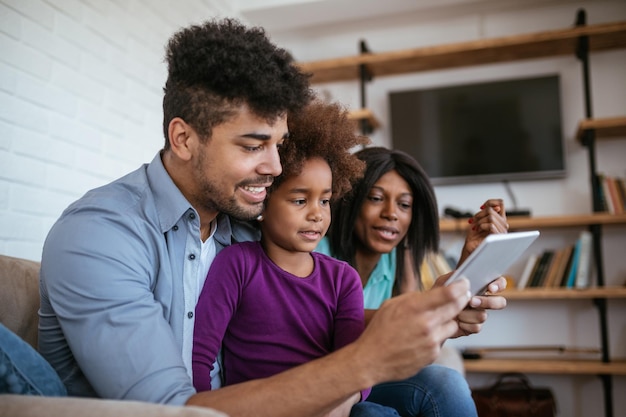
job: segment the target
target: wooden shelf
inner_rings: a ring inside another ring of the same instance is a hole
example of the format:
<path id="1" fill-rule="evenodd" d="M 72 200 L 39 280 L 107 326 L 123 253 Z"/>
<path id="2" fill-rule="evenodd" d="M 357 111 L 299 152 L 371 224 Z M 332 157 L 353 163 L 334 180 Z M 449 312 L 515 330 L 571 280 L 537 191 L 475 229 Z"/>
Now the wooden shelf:
<path id="1" fill-rule="evenodd" d="M 519 60 L 565 55 L 574 56 L 579 36 L 589 36 L 590 51 L 598 51 L 626 47 L 626 22 L 592 25 L 491 39 L 483 39 L 472 41 L 388 52 L 368 53 L 340 58 L 298 63 L 303 72 L 312 73 L 311 83 L 320 83 L 353 80 L 358 80 L 360 76 L 359 69 L 361 65 L 366 65 L 373 77 L 395 75 L 423 71 Z"/>
<path id="2" fill-rule="evenodd" d="M 579 123 L 576 137 L 579 142 L 581 142 L 585 131 L 595 130 L 596 139 L 611 139 L 615 138 L 626 137 L 626 117 L 614 117 L 610 118 L 600 118 L 583 120 Z"/>
<path id="3" fill-rule="evenodd" d="M 596 360 L 572 360 L 550 359 L 499 359 L 469 359 L 463 361 L 466 372 L 494 373 L 515 372 L 550 374 L 575 374 L 582 375 L 589 374 L 596 375 L 600 374 L 621 375 L 626 375 L 626 361 L 622 360 L 606 363 Z"/>
<path id="4" fill-rule="evenodd" d="M 359 109 L 357 110 L 351 110 L 348 115 L 349 118 L 356 121 L 365 120 L 369 123 L 370 127 L 374 130 L 380 127 L 380 123 L 379 122 L 374 115 L 371 110 L 367 109 Z"/>
<path id="5" fill-rule="evenodd" d="M 511 231 L 518 230 L 541 229 L 554 228 L 577 227 L 595 225 L 626 224 L 626 214 L 620 214 L 596 213 L 594 214 L 568 215 L 564 216 L 534 217 L 509 217 L 508 220 Z M 461 232 L 465 233 L 469 225 L 466 219 L 449 219 L 445 218 L 440 220 L 440 232 Z"/>
<path id="6" fill-rule="evenodd" d="M 528 288 L 521 290 L 512 289 L 506 290 L 501 294 L 508 300 L 534 300 L 557 299 L 561 300 L 570 299 L 592 299 L 597 298 L 626 299 L 626 287 L 615 287 L 570 288 Z"/>

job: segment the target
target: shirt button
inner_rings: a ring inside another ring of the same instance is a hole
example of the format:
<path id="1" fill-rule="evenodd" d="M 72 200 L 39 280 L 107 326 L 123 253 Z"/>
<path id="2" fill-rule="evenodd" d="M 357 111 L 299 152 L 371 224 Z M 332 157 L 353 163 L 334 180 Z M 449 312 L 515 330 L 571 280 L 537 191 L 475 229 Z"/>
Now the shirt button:
<path id="1" fill-rule="evenodd" d="M 196 256 L 193 254 L 191 254 L 188 256 L 189 260 L 194 260 Z"/>
<path id="2" fill-rule="evenodd" d="M 196 218 L 195 213 L 194 214 L 193 212 L 189 214 L 189 218 L 190 220 L 194 220 Z"/>
<path id="3" fill-rule="evenodd" d="M 187 314 L 187 316 L 189 319 L 193 318 L 193 312 L 189 311 Z"/>
<path id="4" fill-rule="evenodd" d="M 176 224 L 173 228 L 174 231 L 177 231 L 179 228 Z"/>

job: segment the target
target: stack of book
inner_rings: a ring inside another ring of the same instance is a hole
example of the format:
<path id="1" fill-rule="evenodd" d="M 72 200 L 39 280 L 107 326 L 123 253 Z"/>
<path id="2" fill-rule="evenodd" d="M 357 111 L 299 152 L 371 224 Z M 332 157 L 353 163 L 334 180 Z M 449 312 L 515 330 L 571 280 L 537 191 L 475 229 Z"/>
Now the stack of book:
<path id="1" fill-rule="evenodd" d="M 592 234 L 588 231 L 582 231 L 575 244 L 558 249 L 545 250 L 541 253 L 531 255 L 528 259 L 516 285 L 518 289 L 537 287 L 552 288 L 560 287 L 569 288 L 585 288 L 590 286 L 592 267 Z"/>
<path id="2" fill-rule="evenodd" d="M 600 183 L 600 191 L 604 210 L 612 214 L 621 214 L 626 213 L 625 203 L 626 201 L 626 188 L 625 179 L 602 174 L 598 174 L 598 179 Z"/>

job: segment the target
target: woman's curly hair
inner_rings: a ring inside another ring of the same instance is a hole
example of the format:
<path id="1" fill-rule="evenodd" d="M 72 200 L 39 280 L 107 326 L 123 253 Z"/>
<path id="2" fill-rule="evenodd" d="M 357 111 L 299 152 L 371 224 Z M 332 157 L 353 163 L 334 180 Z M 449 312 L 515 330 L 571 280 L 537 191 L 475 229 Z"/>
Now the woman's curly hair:
<path id="1" fill-rule="evenodd" d="M 277 187 L 286 179 L 300 174 L 306 161 L 316 157 L 323 159 L 329 164 L 332 174 L 332 200 L 339 198 L 349 191 L 354 183 L 362 176 L 365 168 L 365 163 L 357 158 L 351 151 L 356 146 L 369 144 L 369 139 L 356 133 L 356 125 L 354 121 L 349 119 L 347 110 L 337 103 L 329 104 L 314 100 L 301 111 L 289 113 L 288 118 L 289 138 L 279 150 L 282 168 L 282 174 L 276 178 L 269 192 Z"/>
<path id="2" fill-rule="evenodd" d="M 245 103 L 256 116 L 272 121 L 290 111 L 300 109 L 312 99 L 313 95 L 309 85 L 309 75 L 301 72 L 289 52 L 272 44 L 261 27 L 246 27 L 233 18 L 209 21 L 182 29 L 171 37 L 167 46 L 165 59 L 168 66 L 168 77 L 164 88 L 163 111 L 164 115 L 163 126 L 165 138 L 165 149 L 169 148 L 168 129 L 170 121 L 179 116 L 195 129 L 203 140 L 210 138 L 213 127 L 231 118 L 237 107 Z"/>

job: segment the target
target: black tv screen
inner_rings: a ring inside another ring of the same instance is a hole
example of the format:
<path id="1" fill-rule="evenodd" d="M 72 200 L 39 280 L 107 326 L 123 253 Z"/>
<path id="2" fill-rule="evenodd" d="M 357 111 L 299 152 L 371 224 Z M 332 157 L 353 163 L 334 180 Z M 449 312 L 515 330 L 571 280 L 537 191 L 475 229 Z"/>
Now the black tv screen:
<path id="1" fill-rule="evenodd" d="M 514 180 L 529 180 L 564 177 L 566 173 L 564 146 L 561 124 L 560 91 L 558 75 L 418 90 L 390 92 L 390 106 L 391 134 L 394 148 L 405 151 L 417 159 L 432 179 L 433 184 L 458 184 L 472 182 L 492 182 Z"/>

